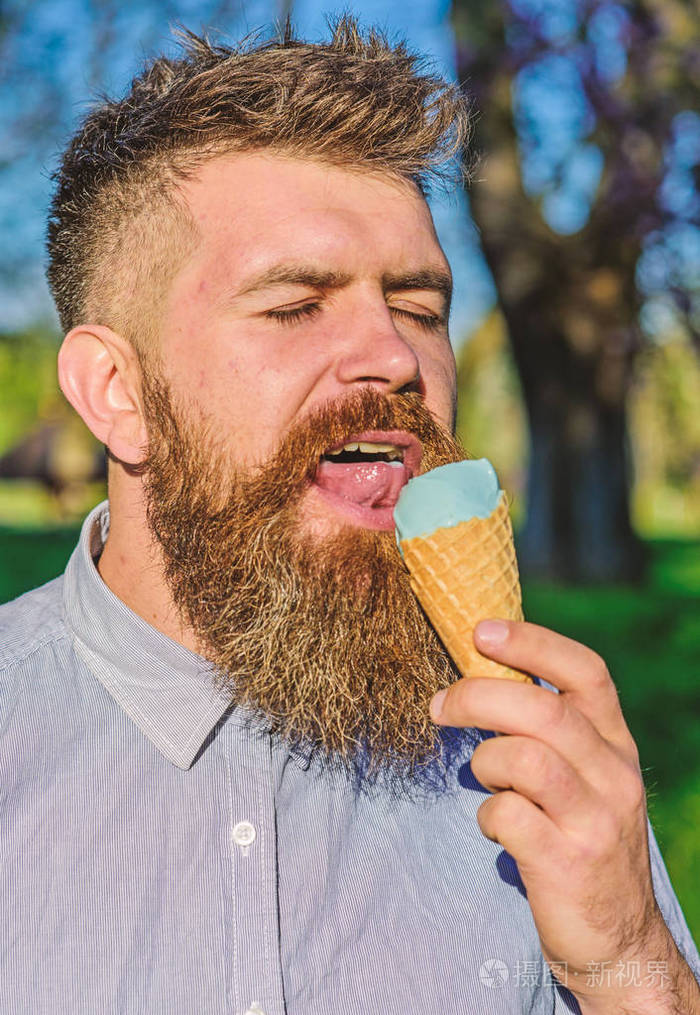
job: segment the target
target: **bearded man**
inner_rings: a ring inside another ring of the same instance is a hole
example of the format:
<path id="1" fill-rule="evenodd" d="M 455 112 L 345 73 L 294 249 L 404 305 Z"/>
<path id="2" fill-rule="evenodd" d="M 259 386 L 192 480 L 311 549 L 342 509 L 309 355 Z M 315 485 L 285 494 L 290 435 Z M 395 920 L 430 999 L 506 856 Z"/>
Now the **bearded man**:
<path id="1" fill-rule="evenodd" d="M 394 540 L 392 510 L 409 476 L 464 456 L 454 437 L 455 367 L 447 329 L 451 278 L 425 199 L 426 187 L 466 145 L 469 119 L 463 98 L 405 50 L 343 18 L 328 44 L 305 44 L 291 36 L 234 50 L 188 36 L 180 59 L 159 58 L 135 79 L 126 98 L 93 109 L 63 157 L 49 228 L 49 277 L 66 333 L 58 362 L 62 390 L 109 452 L 109 501 L 91 512 L 64 576 L 2 609 L 3 1005 L 10 1012 L 310 1015 L 382 1013 L 700 1013 L 700 962 L 648 825 L 637 753 L 604 663 L 584 647 L 533 625 L 486 621 L 475 635 L 481 652 L 541 678 L 531 685 L 459 676 L 413 597 Z"/>

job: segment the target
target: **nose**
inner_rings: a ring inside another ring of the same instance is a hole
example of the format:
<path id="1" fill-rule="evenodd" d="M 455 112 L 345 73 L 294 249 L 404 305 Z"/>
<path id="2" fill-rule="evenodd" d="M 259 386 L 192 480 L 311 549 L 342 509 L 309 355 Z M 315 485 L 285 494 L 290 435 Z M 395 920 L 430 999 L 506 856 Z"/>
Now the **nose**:
<path id="1" fill-rule="evenodd" d="M 336 364 L 336 377 L 343 384 L 359 384 L 376 386 L 382 393 L 388 394 L 406 390 L 419 390 L 421 375 L 420 362 L 416 351 L 410 343 L 399 331 L 388 307 L 382 300 L 382 306 L 368 312 L 366 307 L 359 310 L 348 325 L 348 339 Z"/>

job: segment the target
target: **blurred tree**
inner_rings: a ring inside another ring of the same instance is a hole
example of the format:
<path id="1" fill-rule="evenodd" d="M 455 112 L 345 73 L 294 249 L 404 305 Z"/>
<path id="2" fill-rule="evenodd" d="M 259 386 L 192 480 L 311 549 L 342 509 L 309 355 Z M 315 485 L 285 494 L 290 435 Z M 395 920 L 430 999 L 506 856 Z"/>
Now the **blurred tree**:
<path id="1" fill-rule="evenodd" d="M 636 355 L 647 332 L 663 331 L 675 317 L 696 335 L 700 330 L 700 118 L 695 112 L 700 82 L 700 10 L 685 0 L 498 0 L 454 0 L 459 77 L 474 98 L 476 145 L 486 155 L 471 193 L 471 206 L 507 325 L 527 410 L 531 441 L 526 524 L 521 534 L 520 561 L 529 573 L 580 580 L 629 579 L 640 576 L 644 560 L 629 520 L 626 401 Z"/>
<path id="2" fill-rule="evenodd" d="M 528 453 L 527 444 L 527 425 L 524 412 L 522 394 L 502 315 L 494 309 L 462 346 L 457 355 L 458 408 L 457 413 L 457 432 L 469 454 L 475 457 L 488 457 L 497 471 L 501 484 L 509 499 L 514 526 L 519 530 L 523 515 L 522 493 L 525 486 Z"/>
<path id="3" fill-rule="evenodd" d="M 636 530 L 648 535 L 657 532 L 697 537 L 700 532 L 700 402 L 700 362 L 686 339 L 679 336 L 659 344 L 651 342 L 640 356 L 629 401 L 635 469 L 635 481 L 633 495 L 633 514 Z"/>

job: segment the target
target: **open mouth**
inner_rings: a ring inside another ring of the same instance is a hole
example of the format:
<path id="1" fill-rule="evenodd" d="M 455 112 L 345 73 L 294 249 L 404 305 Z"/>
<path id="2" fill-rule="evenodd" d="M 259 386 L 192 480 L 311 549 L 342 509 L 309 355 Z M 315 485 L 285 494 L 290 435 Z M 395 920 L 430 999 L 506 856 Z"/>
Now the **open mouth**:
<path id="1" fill-rule="evenodd" d="M 414 436 L 405 432 L 372 432 L 355 436 L 325 451 L 320 460 L 312 483 L 320 496 L 351 523 L 369 528 L 389 530 L 394 528 L 393 511 L 402 488 L 419 469 L 421 454 L 421 446 Z"/>

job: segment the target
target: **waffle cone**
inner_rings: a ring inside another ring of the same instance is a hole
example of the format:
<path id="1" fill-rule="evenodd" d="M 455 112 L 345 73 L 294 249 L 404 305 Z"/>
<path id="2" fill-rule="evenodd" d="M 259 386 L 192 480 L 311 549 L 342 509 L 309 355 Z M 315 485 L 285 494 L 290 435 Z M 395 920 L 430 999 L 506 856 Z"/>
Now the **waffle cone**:
<path id="1" fill-rule="evenodd" d="M 401 549 L 409 572 L 411 585 L 429 619 L 463 676 L 483 676 L 530 681 L 530 676 L 485 657 L 478 652 L 473 643 L 473 629 L 482 620 L 492 618 L 523 620 L 521 594 L 510 519 L 506 500 L 503 493 L 497 507 L 487 519 L 475 518 L 448 528 L 439 528 L 429 535 L 401 541 Z"/>

